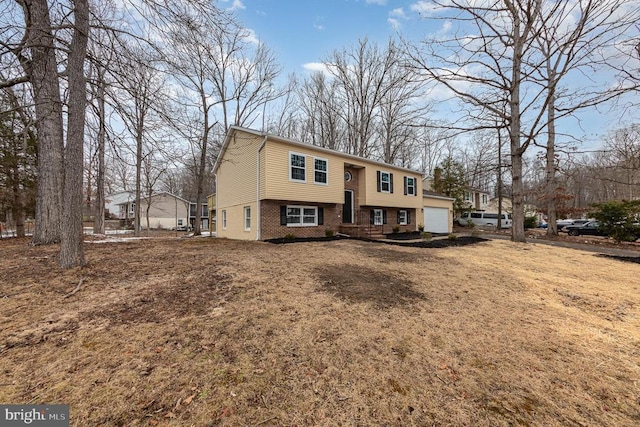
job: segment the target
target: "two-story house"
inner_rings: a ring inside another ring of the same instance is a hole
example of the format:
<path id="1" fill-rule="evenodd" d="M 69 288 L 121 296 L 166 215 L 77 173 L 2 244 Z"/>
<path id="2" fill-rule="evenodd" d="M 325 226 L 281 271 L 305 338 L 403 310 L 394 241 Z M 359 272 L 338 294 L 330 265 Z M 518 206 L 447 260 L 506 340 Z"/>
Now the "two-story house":
<path id="1" fill-rule="evenodd" d="M 237 239 L 262 240 L 290 235 L 298 237 L 323 237 L 327 230 L 353 235 L 390 233 L 394 228 L 413 231 L 423 220 L 422 176 L 419 172 L 303 143 L 245 128 L 230 127 L 214 169 L 216 180 L 215 206 L 217 236 Z"/>

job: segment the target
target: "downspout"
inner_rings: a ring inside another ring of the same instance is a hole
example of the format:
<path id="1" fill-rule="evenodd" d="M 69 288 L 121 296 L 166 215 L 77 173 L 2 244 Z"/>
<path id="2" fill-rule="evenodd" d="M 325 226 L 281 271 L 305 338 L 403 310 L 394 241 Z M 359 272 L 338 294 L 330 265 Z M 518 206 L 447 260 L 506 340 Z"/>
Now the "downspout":
<path id="1" fill-rule="evenodd" d="M 220 236 L 219 235 L 219 228 L 220 226 L 219 215 L 221 219 L 221 216 L 219 211 L 218 196 L 218 188 L 217 177 L 217 173 L 214 172 L 213 177 L 214 175 L 215 187 L 215 206 L 216 212 L 215 217 L 216 231 L 215 229 L 216 237 Z M 210 230 L 212 225 L 213 224 L 210 224 Z M 212 216 L 212 223 L 214 218 Z"/>
<path id="2" fill-rule="evenodd" d="M 267 139 L 267 135 L 265 133 L 264 138 L 257 151 L 257 168 L 256 191 L 256 240 L 261 240 L 261 221 L 260 198 L 260 176 L 261 172 L 260 153 L 264 147 L 266 143 Z"/>

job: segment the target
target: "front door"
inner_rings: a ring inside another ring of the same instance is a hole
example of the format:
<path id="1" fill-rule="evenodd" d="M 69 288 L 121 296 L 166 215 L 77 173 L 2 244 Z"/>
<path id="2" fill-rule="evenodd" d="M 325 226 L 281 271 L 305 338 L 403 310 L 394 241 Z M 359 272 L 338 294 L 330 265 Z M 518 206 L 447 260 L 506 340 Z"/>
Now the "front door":
<path id="1" fill-rule="evenodd" d="M 346 224 L 353 224 L 353 216 L 354 192 L 351 190 L 344 190 L 344 200 L 343 211 L 342 216 L 343 220 L 342 222 Z"/>

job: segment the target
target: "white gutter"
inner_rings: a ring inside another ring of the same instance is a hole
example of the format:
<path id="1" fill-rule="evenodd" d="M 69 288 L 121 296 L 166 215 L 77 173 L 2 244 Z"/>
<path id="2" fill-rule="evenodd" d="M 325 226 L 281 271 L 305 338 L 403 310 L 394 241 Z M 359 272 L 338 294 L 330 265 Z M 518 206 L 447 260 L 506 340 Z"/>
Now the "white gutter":
<path id="1" fill-rule="evenodd" d="M 256 240 L 261 240 L 261 228 L 260 226 L 261 222 L 260 199 L 260 174 L 261 170 L 260 157 L 260 153 L 264 147 L 266 143 L 268 137 L 265 132 L 264 137 L 262 142 L 257 151 L 257 168 L 256 191 Z"/>

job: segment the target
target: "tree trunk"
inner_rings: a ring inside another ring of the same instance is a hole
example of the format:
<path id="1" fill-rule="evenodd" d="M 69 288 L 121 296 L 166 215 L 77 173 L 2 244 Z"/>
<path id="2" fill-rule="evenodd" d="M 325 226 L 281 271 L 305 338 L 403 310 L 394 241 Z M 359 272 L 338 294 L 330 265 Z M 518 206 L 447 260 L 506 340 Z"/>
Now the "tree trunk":
<path id="1" fill-rule="evenodd" d="M 32 239 L 32 244 L 49 244 L 59 242 L 64 173 L 63 164 L 63 131 L 62 108 L 55 51 L 47 0 L 23 0 L 21 4 L 23 8 L 28 34 L 26 44 L 31 54 L 31 60 L 22 59 L 21 64 L 31 83 L 33 92 L 38 136 L 38 171 L 35 228 Z"/>
<path id="2" fill-rule="evenodd" d="M 136 172 L 135 195 L 134 218 L 134 236 L 140 236 L 141 228 L 141 211 L 140 207 L 141 199 L 141 180 L 142 158 L 142 149 L 143 125 L 142 121 L 139 121 L 137 126 L 136 145 Z"/>
<path id="3" fill-rule="evenodd" d="M 67 68 L 69 87 L 69 96 L 67 138 L 65 153 L 64 205 L 66 211 L 63 217 L 62 226 L 61 244 L 58 262 L 62 268 L 68 268 L 81 266 L 85 264 L 83 248 L 83 232 L 82 221 L 83 217 L 82 202 L 83 160 L 85 113 L 87 101 L 86 96 L 86 79 L 84 75 L 84 62 L 86 57 L 89 29 L 89 9 L 87 0 L 74 0 L 74 34 L 71 42 Z"/>
<path id="4" fill-rule="evenodd" d="M 524 231 L 524 187 L 522 173 L 522 156 L 521 143 L 520 90 L 521 80 L 522 54 L 524 41 L 520 33 L 520 20 L 518 15 L 514 12 L 513 17 L 513 48 L 511 90 L 509 102 L 510 118 L 510 125 L 509 129 L 512 172 L 512 214 L 513 218 L 512 227 L 512 241 L 519 242 L 526 242 L 526 237 Z"/>
<path id="5" fill-rule="evenodd" d="M 547 236 L 558 236 L 557 225 L 557 212 L 556 194 L 557 190 L 556 177 L 555 146 L 555 73 L 550 64 L 550 57 L 547 60 L 547 70 L 549 89 L 549 102 L 547 108 L 547 120 L 548 138 L 546 152 L 546 169 L 545 167 L 546 183 L 547 211 Z"/>
<path id="6" fill-rule="evenodd" d="M 106 139 L 106 124 L 105 101 L 105 93 L 104 70 L 99 67 L 98 74 L 98 107 L 99 111 L 98 148 L 98 165 L 96 183 L 96 201 L 95 199 L 96 209 L 94 219 L 94 234 L 105 234 L 105 196 L 104 192 L 105 176 L 105 168 L 104 164 Z"/>

